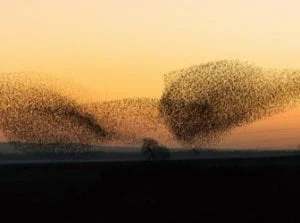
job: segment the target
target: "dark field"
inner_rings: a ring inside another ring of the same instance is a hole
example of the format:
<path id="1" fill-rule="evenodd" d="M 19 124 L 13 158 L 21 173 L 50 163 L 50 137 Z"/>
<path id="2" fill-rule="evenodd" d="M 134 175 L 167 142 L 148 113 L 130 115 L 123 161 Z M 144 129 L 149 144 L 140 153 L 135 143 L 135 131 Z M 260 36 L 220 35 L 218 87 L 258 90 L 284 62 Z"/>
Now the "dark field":
<path id="1" fill-rule="evenodd" d="M 17 215 L 9 215 L 10 219 L 21 217 L 23 219 L 55 221 L 60 220 L 64 222 L 88 222 L 93 221 L 111 222 L 122 221 L 126 219 L 144 222 L 172 222 L 176 221 L 183 222 L 194 220 L 199 220 L 224 222 L 229 219 L 234 219 L 243 222 L 272 222 L 276 221 L 289 222 L 299 222 L 300 216 L 298 209 L 300 181 L 300 156 L 286 156 L 286 157 L 219 159 L 157 161 L 153 162 L 142 161 L 122 162 L 73 162 L 26 164 L 0 164 L 0 192 L 1 202 L 6 205 L 2 209 L 2 214 L 9 213 L 4 210 L 13 210 Z"/>
<path id="2" fill-rule="evenodd" d="M 0 143 L 0 164 L 44 163 L 73 162 L 81 163 L 84 162 L 115 162 L 119 161 L 123 162 L 138 161 L 146 161 L 148 157 L 142 154 L 141 148 L 136 147 L 106 146 L 95 146 L 86 151 L 75 151 L 73 152 L 61 150 L 55 152 L 51 150 L 53 146 L 45 144 L 45 145 L 49 147 L 49 151 L 44 151 L 40 149 L 39 145 L 33 144 L 22 144 L 18 147 L 14 147 L 9 143 Z M 215 159 L 252 158 L 288 157 L 299 156 L 300 158 L 300 149 L 289 149 L 275 150 L 269 149 L 263 150 L 251 149 L 247 150 L 243 149 L 216 149 L 212 148 L 200 149 L 202 148 L 195 149 L 169 148 L 170 156 L 166 159 L 173 160 L 201 160 L 201 163 L 211 162 L 205 160 Z M 76 144 L 73 145 L 65 144 L 64 147 L 81 146 Z"/>

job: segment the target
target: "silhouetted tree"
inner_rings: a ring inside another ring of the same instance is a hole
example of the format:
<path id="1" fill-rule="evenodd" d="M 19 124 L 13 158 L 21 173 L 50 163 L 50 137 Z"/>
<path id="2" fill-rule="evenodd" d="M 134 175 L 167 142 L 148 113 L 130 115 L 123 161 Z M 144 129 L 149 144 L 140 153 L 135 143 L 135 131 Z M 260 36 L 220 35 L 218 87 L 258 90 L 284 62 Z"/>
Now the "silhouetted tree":
<path id="1" fill-rule="evenodd" d="M 197 149 L 195 147 L 194 149 L 193 147 L 192 151 L 195 157 L 196 156 L 201 152 Z"/>
<path id="2" fill-rule="evenodd" d="M 143 139 L 142 154 L 147 157 L 147 159 L 152 161 L 155 160 L 166 160 L 170 158 L 170 154 L 169 150 L 165 147 L 164 146 L 160 146 L 156 140 L 149 138 L 145 138 Z"/>

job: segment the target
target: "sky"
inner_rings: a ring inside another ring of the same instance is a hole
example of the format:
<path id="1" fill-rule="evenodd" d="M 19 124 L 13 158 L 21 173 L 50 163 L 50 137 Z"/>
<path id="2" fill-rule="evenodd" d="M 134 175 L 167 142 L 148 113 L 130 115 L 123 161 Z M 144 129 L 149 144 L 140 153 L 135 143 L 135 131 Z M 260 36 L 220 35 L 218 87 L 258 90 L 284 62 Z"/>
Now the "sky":
<path id="1" fill-rule="evenodd" d="M 0 72 L 24 72 L 28 71 L 52 73 L 60 77 L 73 80 L 93 92 L 96 97 L 105 100 L 120 98 L 141 96 L 148 97 L 160 97 L 163 89 L 163 75 L 170 71 L 213 60 L 230 59 L 238 59 L 251 62 L 263 67 L 288 68 L 300 68 L 300 1 L 294 0 L 229 0 L 225 1 L 219 0 L 125 0 L 43 0 L 0 0 L 0 27 L 1 31 L 0 40 Z M 285 119 L 280 116 L 276 120 L 282 124 L 273 128 L 282 128 Z M 296 119 L 299 112 L 293 112 Z"/>

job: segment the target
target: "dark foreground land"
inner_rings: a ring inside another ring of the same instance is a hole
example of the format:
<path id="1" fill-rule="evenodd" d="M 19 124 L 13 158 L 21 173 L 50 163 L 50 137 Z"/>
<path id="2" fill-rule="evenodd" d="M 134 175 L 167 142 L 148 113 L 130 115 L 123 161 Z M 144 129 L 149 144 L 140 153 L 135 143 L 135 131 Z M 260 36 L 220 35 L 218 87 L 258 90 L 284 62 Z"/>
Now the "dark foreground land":
<path id="1" fill-rule="evenodd" d="M 286 156 L 285 157 L 194 160 L 176 160 L 149 162 L 145 161 L 119 162 L 71 162 L 28 164 L 0 164 L 0 181 L 1 215 L 7 217 L 11 220 L 18 218 L 25 220 L 34 220 L 52 222 L 120 222 L 136 220 L 140 222 L 188 222 L 192 220 L 197 221 L 204 219 L 206 223 L 213 221 L 224 222 L 235 219 L 244 222 L 300 222 L 299 204 L 300 200 L 300 156 Z"/>

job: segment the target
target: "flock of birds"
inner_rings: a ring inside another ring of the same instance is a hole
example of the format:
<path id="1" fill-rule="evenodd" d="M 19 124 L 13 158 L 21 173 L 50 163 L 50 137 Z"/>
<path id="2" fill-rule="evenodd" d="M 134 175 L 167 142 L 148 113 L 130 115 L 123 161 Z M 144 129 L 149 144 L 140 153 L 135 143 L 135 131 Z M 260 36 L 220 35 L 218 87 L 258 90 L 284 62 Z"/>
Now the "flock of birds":
<path id="1" fill-rule="evenodd" d="M 295 107 L 299 104 L 300 96 L 300 70 L 281 70 L 265 69 L 251 64 L 238 61 L 224 60 L 194 66 L 184 69 L 171 72 L 165 75 L 165 87 L 161 98 L 133 98 L 93 103 L 81 103 L 64 92 L 64 87 L 59 87 L 53 83 L 39 79 L 39 75 L 2 73 L 0 77 L 0 127 L 8 141 L 38 145 L 36 149 L 48 151 L 50 145 L 55 145 L 55 150 L 65 149 L 68 144 L 68 151 L 76 150 L 74 145 L 83 145 L 87 146 L 114 143 L 133 144 L 139 142 L 144 138 L 153 138 L 164 144 L 175 142 L 183 146 L 187 145 L 202 146 L 217 142 L 232 129 Z"/>

